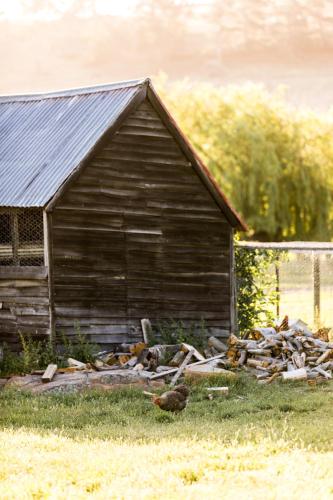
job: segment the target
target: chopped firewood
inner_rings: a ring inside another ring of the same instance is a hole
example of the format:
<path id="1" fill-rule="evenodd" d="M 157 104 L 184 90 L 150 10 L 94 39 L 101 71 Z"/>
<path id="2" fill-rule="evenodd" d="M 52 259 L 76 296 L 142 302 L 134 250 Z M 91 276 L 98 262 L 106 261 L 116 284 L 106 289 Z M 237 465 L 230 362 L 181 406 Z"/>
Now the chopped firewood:
<path id="1" fill-rule="evenodd" d="M 118 358 L 119 363 L 123 366 L 127 364 L 130 359 L 130 356 L 125 354 L 121 354 Z"/>
<path id="2" fill-rule="evenodd" d="M 278 328 L 278 331 L 281 331 L 288 330 L 289 327 L 288 322 L 289 322 L 288 320 L 288 316 L 285 316 L 282 321 Z"/>
<path id="3" fill-rule="evenodd" d="M 279 323 L 275 327 L 259 328 L 248 332 L 242 339 L 232 334 L 227 342 L 229 347 L 226 353 L 228 365 L 224 367 L 243 369 L 252 374 L 263 383 L 268 383 L 281 375 L 285 380 L 313 378 L 329 379 L 333 368 L 333 344 L 328 337 L 313 334 L 306 324 L 302 320 L 293 321 L 285 317 L 283 321 Z M 225 364 L 227 360 L 219 360 Z"/>
<path id="4" fill-rule="evenodd" d="M 66 367 L 62 368 L 58 368 L 57 372 L 62 374 L 67 373 L 73 373 L 78 370 L 74 367 Z"/>
<path id="5" fill-rule="evenodd" d="M 42 376 L 42 382 L 45 383 L 50 382 L 53 378 L 57 370 L 57 365 L 55 364 L 49 364 L 46 369 L 43 375 Z"/>
<path id="6" fill-rule="evenodd" d="M 228 348 L 225 344 L 215 337 L 213 336 L 212 336 L 208 338 L 208 345 L 209 347 L 213 347 L 215 349 L 219 352 L 225 352 L 229 349 Z"/>
<path id="7" fill-rule="evenodd" d="M 69 367 L 73 367 L 77 369 L 78 370 L 83 370 L 87 368 L 87 366 L 86 364 L 72 358 L 68 358 L 67 361 Z"/>
<path id="8" fill-rule="evenodd" d="M 132 356 L 125 364 L 126 367 L 132 367 L 132 368 L 136 365 L 138 361 L 138 357 L 136 356 Z"/>
<path id="9" fill-rule="evenodd" d="M 138 342 L 138 343 L 131 345 L 129 350 L 133 356 L 137 356 L 137 358 L 146 347 L 147 349 L 147 344 L 143 342 Z"/>
<path id="10" fill-rule="evenodd" d="M 269 362 L 255 359 L 252 358 L 247 360 L 247 364 L 248 366 L 256 368 L 261 367 L 267 367 L 271 364 Z"/>
<path id="11" fill-rule="evenodd" d="M 192 366 L 188 366 L 185 371 L 185 375 L 191 377 L 204 377 L 216 375 L 224 375 L 228 377 L 232 378 L 236 377 L 236 373 L 230 370 L 224 370 L 226 369 L 216 367 L 210 364 L 204 364 L 206 365 Z"/>
<path id="12" fill-rule="evenodd" d="M 151 323 L 149 319 L 142 319 L 141 322 L 142 331 L 143 335 L 143 341 L 145 344 L 149 344 L 149 338 L 152 338 L 152 327 Z"/>
<path id="13" fill-rule="evenodd" d="M 276 372 L 268 378 L 266 378 L 263 382 L 263 383 L 268 384 L 272 383 L 275 379 L 279 378 L 282 375 L 278 372 Z"/>
<path id="14" fill-rule="evenodd" d="M 203 361 L 198 361 L 194 363 L 189 364 L 188 367 L 188 368 L 194 366 L 208 363 L 214 361 L 215 359 L 219 359 L 223 357 L 224 355 L 225 354 L 220 354 L 218 355 L 208 359 L 206 359 Z M 152 380 L 153 380 L 158 378 L 176 373 L 178 369 L 176 368 L 172 368 L 174 369 L 170 369 L 169 371 L 154 375 L 149 379 Z"/>
<path id="15" fill-rule="evenodd" d="M 317 358 L 316 365 L 320 365 L 321 364 L 330 358 L 333 358 L 333 349 L 328 349 L 330 350 L 326 350 L 318 359 Z"/>
<path id="16" fill-rule="evenodd" d="M 329 337 L 330 329 L 328 328 L 320 328 L 315 334 L 314 332 L 314 337 L 324 341 L 327 342 L 329 342 Z"/>
<path id="17" fill-rule="evenodd" d="M 182 351 L 178 351 L 172 359 L 169 364 L 170 366 L 174 367 L 178 367 L 183 361 L 186 355 L 186 353 Z"/>
<path id="18" fill-rule="evenodd" d="M 302 380 L 307 379 L 307 372 L 305 368 L 299 368 L 299 369 L 288 372 L 282 372 L 282 376 L 283 380 Z"/>
<path id="19" fill-rule="evenodd" d="M 193 353 L 192 355 L 199 361 L 204 361 L 205 359 L 203 355 L 196 349 L 192 346 L 188 344 L 184 343 L 182 343 L 182 345 L 181 349 L 187 353 L 188 352 L 193 351 Z"/>
<path id="20" fill-rule="evenodd" d="M 133 369 L 133 370 L 138 371 L 142 371 L 144 369 L 144 365 L 140 363 L 138 363 Z"/>
<path id="21" fill-rule="evenodd" d="M 229 387 L 207 387 L 207 391 L 214 392 L 221 394 L 229 394 Z"/>
<path id="22" fill-rule="evenodd" d="M 237 362 L 238 364 L 238 366 L 242 366 L 245 362 L 246 360 L 247 354 L 246 350 L 240 350 L 240 356 Z"/>
<path id="23" fill-rule="evenodd" d="M 185 369 L 187 364 L 189 363 L 191 359 L 194 354 L 195 349 L 193 348 L 191 348 L 188 352 L 185 358 L 181 364 L 177 371 L 173 377 L 170 384 L 172 386 L 174 386 L 179 378 L 182 374 Z"/>
<path id="24" fill-rule="evenodd" d="M 313 371 L 316 371 L 322 375 L 326 378 L 328 379 L 332 379 L 332 377 L 331 373 L 324 370 L 319 366 L 315 367 Z"/>

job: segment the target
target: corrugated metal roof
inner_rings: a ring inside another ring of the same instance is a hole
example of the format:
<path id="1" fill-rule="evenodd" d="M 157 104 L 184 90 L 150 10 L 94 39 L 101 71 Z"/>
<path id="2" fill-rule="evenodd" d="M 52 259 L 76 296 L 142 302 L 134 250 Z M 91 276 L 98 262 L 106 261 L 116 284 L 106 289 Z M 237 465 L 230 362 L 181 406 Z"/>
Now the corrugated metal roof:
<path id="1" fill-rule="evenodd" d="M 0 206 L 25 207 L 33 207 L 44 206 L 53 196 L 64 182 L 91 150 L 99 139 L 112 125 L 129 104 L 147 80 L 136 80 L 87 88 L 41 94 L 0 97 Z"/>

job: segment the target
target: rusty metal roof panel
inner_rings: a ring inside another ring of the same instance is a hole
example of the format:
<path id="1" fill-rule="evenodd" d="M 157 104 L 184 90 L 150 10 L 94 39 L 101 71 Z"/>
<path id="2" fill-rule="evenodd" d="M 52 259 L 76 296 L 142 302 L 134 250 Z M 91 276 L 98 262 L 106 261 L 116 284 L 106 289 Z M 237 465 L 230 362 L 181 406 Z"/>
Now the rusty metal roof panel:
<path id="1" fill-rule="evenodd" d="M 147 81 L 144 79 L 107 85 L 41 94 L 0 97 L 0 206 L 25 207 L 45 206 L 74 170 L 93 148 L 100 138 L 115 122 Z"/>

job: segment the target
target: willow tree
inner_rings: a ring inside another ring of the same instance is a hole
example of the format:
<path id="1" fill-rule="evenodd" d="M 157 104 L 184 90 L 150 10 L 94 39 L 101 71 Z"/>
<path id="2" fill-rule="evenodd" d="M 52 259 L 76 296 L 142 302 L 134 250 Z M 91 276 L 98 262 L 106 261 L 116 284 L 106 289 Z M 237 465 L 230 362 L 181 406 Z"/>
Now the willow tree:
<path id="1" fill-rule="evenodd" d="M 248 86 L 241 88 L 215 88 L 210 85 L 200 84 L 191 87 L 186 82 L 169 85 L 164 81 L 160 86 L 171 109 L 218 182 L 251 228 L 249 235 L 256 239 L 269 241 L 298 239 L 305 240 L 329 240 L 333 238 L 332 209 L 333 187 L 333 122 L 327 117 L 306 113 L 298 113 L 286 105 L 280 92 L 269 94 L 262 87 Z"/>

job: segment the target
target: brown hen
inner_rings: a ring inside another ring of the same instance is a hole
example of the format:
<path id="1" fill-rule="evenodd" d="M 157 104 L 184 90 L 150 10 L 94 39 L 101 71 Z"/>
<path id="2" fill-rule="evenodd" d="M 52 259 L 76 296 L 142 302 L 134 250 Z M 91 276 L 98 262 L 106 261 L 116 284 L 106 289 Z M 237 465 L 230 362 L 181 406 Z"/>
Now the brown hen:
<path id="1" fill-rule="evenodd" d="M 180 385 L 171 390 L 166 392 L 159 396 L 157 395 L 153 395 L 152 400 L 155 405 L 159 406 L 159 408 L 165 411 L 178 412 L 182 411 L 186 407 L 188 399 L 189 393 L 188 388 L 184 385 Z"/>

